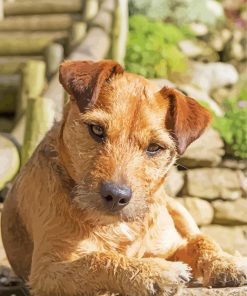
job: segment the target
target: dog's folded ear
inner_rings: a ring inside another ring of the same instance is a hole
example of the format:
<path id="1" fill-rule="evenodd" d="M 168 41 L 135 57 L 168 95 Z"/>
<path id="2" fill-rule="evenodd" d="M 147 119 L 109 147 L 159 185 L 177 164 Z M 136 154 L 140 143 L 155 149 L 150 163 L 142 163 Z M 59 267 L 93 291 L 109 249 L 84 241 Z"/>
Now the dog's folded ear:
<path id="1" fill-rule="evenodd" d="M 59 72 L 59 80 L 62 85 L 67 92 L 76 100 L 79 108 L 82 113 L 86 107 L 93 106 L 97 100 L 100 90 L 104 83 L 110 79 L 113 75 L 123 73 L 124 69 L 116 62 L 109 60 L 104 60 L 99 62 L 87 61 L 67 61 L 63 63 L 60 67 Z"/>
<path id="2" fill-rule="evenodd" d="M 183 154 L 188 146 L 201 135 L 209 123 L 211 118 L 211 115 L 209 111 L 198 103 L 197 101 L 172 88 L 165 87 L 159 92 L 168 102 L 168 108 L 166 116 L 166 120 L 165 124 L 167 129 L 169 130 L 177 145 L 177 150 L 179 154 Z"/>

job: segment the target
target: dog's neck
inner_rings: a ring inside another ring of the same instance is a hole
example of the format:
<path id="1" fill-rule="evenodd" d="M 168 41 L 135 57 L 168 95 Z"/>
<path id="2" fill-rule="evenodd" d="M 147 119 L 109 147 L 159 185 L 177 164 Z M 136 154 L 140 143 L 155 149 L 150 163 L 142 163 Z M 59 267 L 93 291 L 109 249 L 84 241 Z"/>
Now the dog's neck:
<path id="1" fill-rule="evenodd" d="M 40 145 L 40 147 L 39 151 L 41 156 L 45 157 L 46 161 L 48 161 L 54 172 L 54 173 L 58 178 L 62 186 L 67 192 L 71 192 L 76 185 L 76 184 L 75 180 L 71 177 L 64 164 L 62 158 L 59 154 L 59 149 L 61 138 L 61 133 L 63 122 L 59 122 L 54 124 L 54 126 L 50 132 L 48 132 L 47 136 L 44 140 Z M 56 135 L 54 138 L 54 134 Z"/>

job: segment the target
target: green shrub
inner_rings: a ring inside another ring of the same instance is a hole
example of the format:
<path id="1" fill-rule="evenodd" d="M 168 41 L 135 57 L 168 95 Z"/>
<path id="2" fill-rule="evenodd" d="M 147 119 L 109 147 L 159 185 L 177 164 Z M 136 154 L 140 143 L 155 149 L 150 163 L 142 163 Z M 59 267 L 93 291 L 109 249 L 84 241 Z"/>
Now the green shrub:
<path id="1" fill-rule="evenodd" d="M 129 24 L 129 32 L 125 63 L 126 68 L 128 71 L 143 75 L 149 78 L 162 77 L 168 77 L 174 73 L 181 73 L 185 71 L 187 67 L 187 59 L 177 46 L 177 42 L 192 36 L 188 29 L 184 28 L 180 29 L 171 24 L 164 24 L 163 22 L 153 21 L 144 16 L 139 15 L 130 17 Z"/>
<path id="2" fill-rule="evenodd" d="M 238 157 L 243 158 L 247 158 L 247 88 L 243 88 L 239 96 L 239 97 L 227 100 L 224 105 L 225 109 L 225 113 L 224 117 L 220 118 L 216 116 L 213 121 L 213 125 L 220 133 L 222 137 L 233 154 Z"/>

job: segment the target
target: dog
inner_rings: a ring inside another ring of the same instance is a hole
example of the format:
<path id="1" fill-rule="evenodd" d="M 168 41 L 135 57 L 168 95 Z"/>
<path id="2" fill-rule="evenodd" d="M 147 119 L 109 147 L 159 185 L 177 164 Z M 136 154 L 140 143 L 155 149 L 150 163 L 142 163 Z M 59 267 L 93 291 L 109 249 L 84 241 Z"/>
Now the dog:
<path id="1" fill-rule="evenodd" d="M 18 176 L 5 202 L 2 217 L 2 234 L 4 246 L 10 263 L 16 274 L 27 282 L 32 295 L 38 296 L 75 295 L 101 295 L 111 293 L 133 296 L 173 295 L 193 278 L 202 278 L 203 286 L 240 286 L 244 284 L 247 274 L 247 259 L 243 257 L 234 257 L 224 252 L 215 241 L 201 233 L 191 216 L 179 203 L 165 194 L 164 185 L 167 174 L 178 156 L 184 153 L 189 144 L 198 138 L 210 122 L 210 113 L 193 99 L 174 89 L 166 87 L 159 89 L 149 81 L 140 76 L 126 72 L 118 63 L 110 60 L 96 61 L 66 61 L 60 67 L 60 82 L 70 96 L 70 100 L 65 106 L 62 120 L 54 124 Z"/>

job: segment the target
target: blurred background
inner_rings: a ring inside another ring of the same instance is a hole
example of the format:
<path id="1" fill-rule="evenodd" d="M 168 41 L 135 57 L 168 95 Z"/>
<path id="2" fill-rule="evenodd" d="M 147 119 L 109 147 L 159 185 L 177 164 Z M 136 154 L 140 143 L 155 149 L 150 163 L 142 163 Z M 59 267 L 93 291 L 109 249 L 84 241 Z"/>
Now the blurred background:
<path id="1" fill-rule="evenodd" d="M 165 85 L 173 86 L 192 97 L 211 110 L 213 117 L 212 125 L 199 140 L 192 144 L 188 150 L 172 170 L 166 185 L 169 194 L 176 197 L 191 213 L 204 232 L 211 235 L 230 253 L 237 251 L 247 256 L 247 2 L 242 0 L 70 0 L 0 0 L 0 192 L 1 206 L 15 176 L 28 159 L 39 142 L 55 120 L 60 120 L 66 96 L 58 81 L 58 66 L 64 59 L 99 60 L 105 58 L 114 59 L 125 65 L 126 69 L 151 79 L 161 87 Z M 0 264 L 8 264 L 0 242 Z"/>

